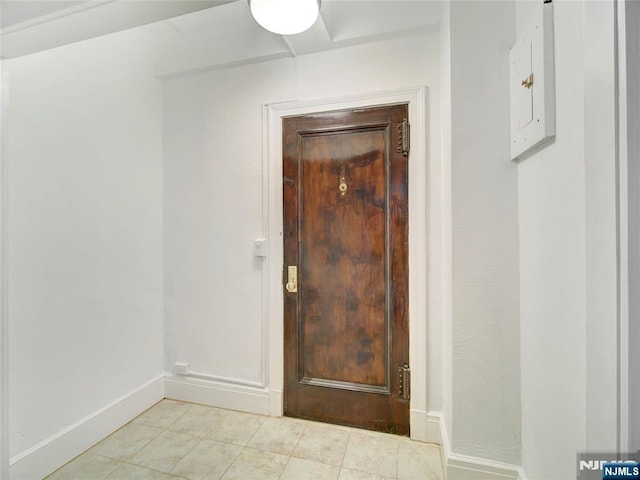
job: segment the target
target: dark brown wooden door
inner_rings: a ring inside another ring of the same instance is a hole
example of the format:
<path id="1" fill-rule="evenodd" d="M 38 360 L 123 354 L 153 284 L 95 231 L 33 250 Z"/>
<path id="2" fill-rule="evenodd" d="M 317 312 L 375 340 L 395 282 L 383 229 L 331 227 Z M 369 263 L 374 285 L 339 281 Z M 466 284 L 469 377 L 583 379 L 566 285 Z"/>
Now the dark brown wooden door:
<path id="1" fill-rule="evenodd" d="M 408 115 L 407 104 L 346 111 L 340 111 L 285 118 L 283 124 L 284 254 L 286 278 L 289 266 L 297 266 L 297 292 L 284 291 L 285 371 L 284 411 L 285 415 L 402 434 L 409 433 L 409 400 L 401 392 L 399 368 L 408 362 L 408 158 L 402 151 L 400 134 L 403 121 Z"/>

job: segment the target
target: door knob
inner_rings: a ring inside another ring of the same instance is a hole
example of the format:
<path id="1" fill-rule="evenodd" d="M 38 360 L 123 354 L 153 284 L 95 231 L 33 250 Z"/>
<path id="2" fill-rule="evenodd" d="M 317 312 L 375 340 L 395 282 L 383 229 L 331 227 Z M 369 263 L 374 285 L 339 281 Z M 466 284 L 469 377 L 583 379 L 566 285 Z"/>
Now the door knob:
<path id="1" fill-rule="evenodd" d="M 288 273 L 286 287 L 287 291 L 291 293 L 297 293 L 297 266 L 288 266 Z"/>

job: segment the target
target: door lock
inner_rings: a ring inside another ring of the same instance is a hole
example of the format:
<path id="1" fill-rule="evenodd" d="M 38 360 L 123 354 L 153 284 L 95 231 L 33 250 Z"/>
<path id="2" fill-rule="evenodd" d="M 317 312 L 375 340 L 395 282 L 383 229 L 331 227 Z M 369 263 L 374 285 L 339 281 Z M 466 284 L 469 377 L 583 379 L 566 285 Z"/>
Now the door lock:
<path id="1" fill-rule="evenodd" d="M 288 273 L 286 287 L 287 291 L 291 293 L 297 293 L 297 266 L 288 266 Z"/>

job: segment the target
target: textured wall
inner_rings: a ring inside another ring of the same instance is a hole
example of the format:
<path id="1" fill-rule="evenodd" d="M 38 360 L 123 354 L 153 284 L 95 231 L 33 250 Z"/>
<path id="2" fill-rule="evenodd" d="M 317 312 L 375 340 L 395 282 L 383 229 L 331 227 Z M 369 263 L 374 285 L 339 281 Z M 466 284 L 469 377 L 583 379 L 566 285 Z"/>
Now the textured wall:
<path id="1" fill-rule="evenodd" d="M 581 2 L 554 2 L 556 99 L 556 138 L 552 144 L 519 164 L 521 304 L 523 465 L 530 478 L 571 477 L 575 475 L 576 448 L 586 447 L 586 267 L 585 263 L 586 247 L 585 229 L 586 205 L 584 134 L 584 113 L 583 6 Z"/>
<path id="2" fill-rule="evenodd" d="M 151 40 L 143 32 L 129 31 L 8 61 L 10 88 L 8 135 L 8 281 L 10 344 L 10 420 L 11 456 L 17 455 L 89 415 L 162 373 L 162 212 L 161 89 L 153 75 Z"/>
<path id="3" fill-rule="evenodd" d="M 450 4 L 451 100 L 452 280 L 452 406 L 451 445 L 455 453 L 515 464 L 520 461 L 520 403 L 518 278 L 518 198 L 516 165 L 509 159 L 509 122 L 508 53 L 515 40 L 515 8 L 512 2 L 473 2 L 457 1 Z"/>

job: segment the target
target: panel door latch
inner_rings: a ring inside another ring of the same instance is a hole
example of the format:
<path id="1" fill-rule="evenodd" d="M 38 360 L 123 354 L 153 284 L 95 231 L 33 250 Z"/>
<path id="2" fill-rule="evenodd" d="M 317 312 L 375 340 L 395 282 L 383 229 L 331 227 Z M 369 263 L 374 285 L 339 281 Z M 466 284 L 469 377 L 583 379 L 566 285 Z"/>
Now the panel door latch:
<path id="1" fill-rule="evenodd" d="M 409 401 L 410 397 L 410 369 L 408 364 L 404 362 L 403 366 L 398 367 L 399 385 L 399 390 L 398 392 L 399 398 L 405 401 Z"/>
<path id="2" fill-rule="evenodd" d="M 521 81 L 521 86 L 525 87 L 525 88 L 529 89 L 533 86 L 534 82 L 534 77 L 533 73 L 530 73 L 525 79 Z"/>

